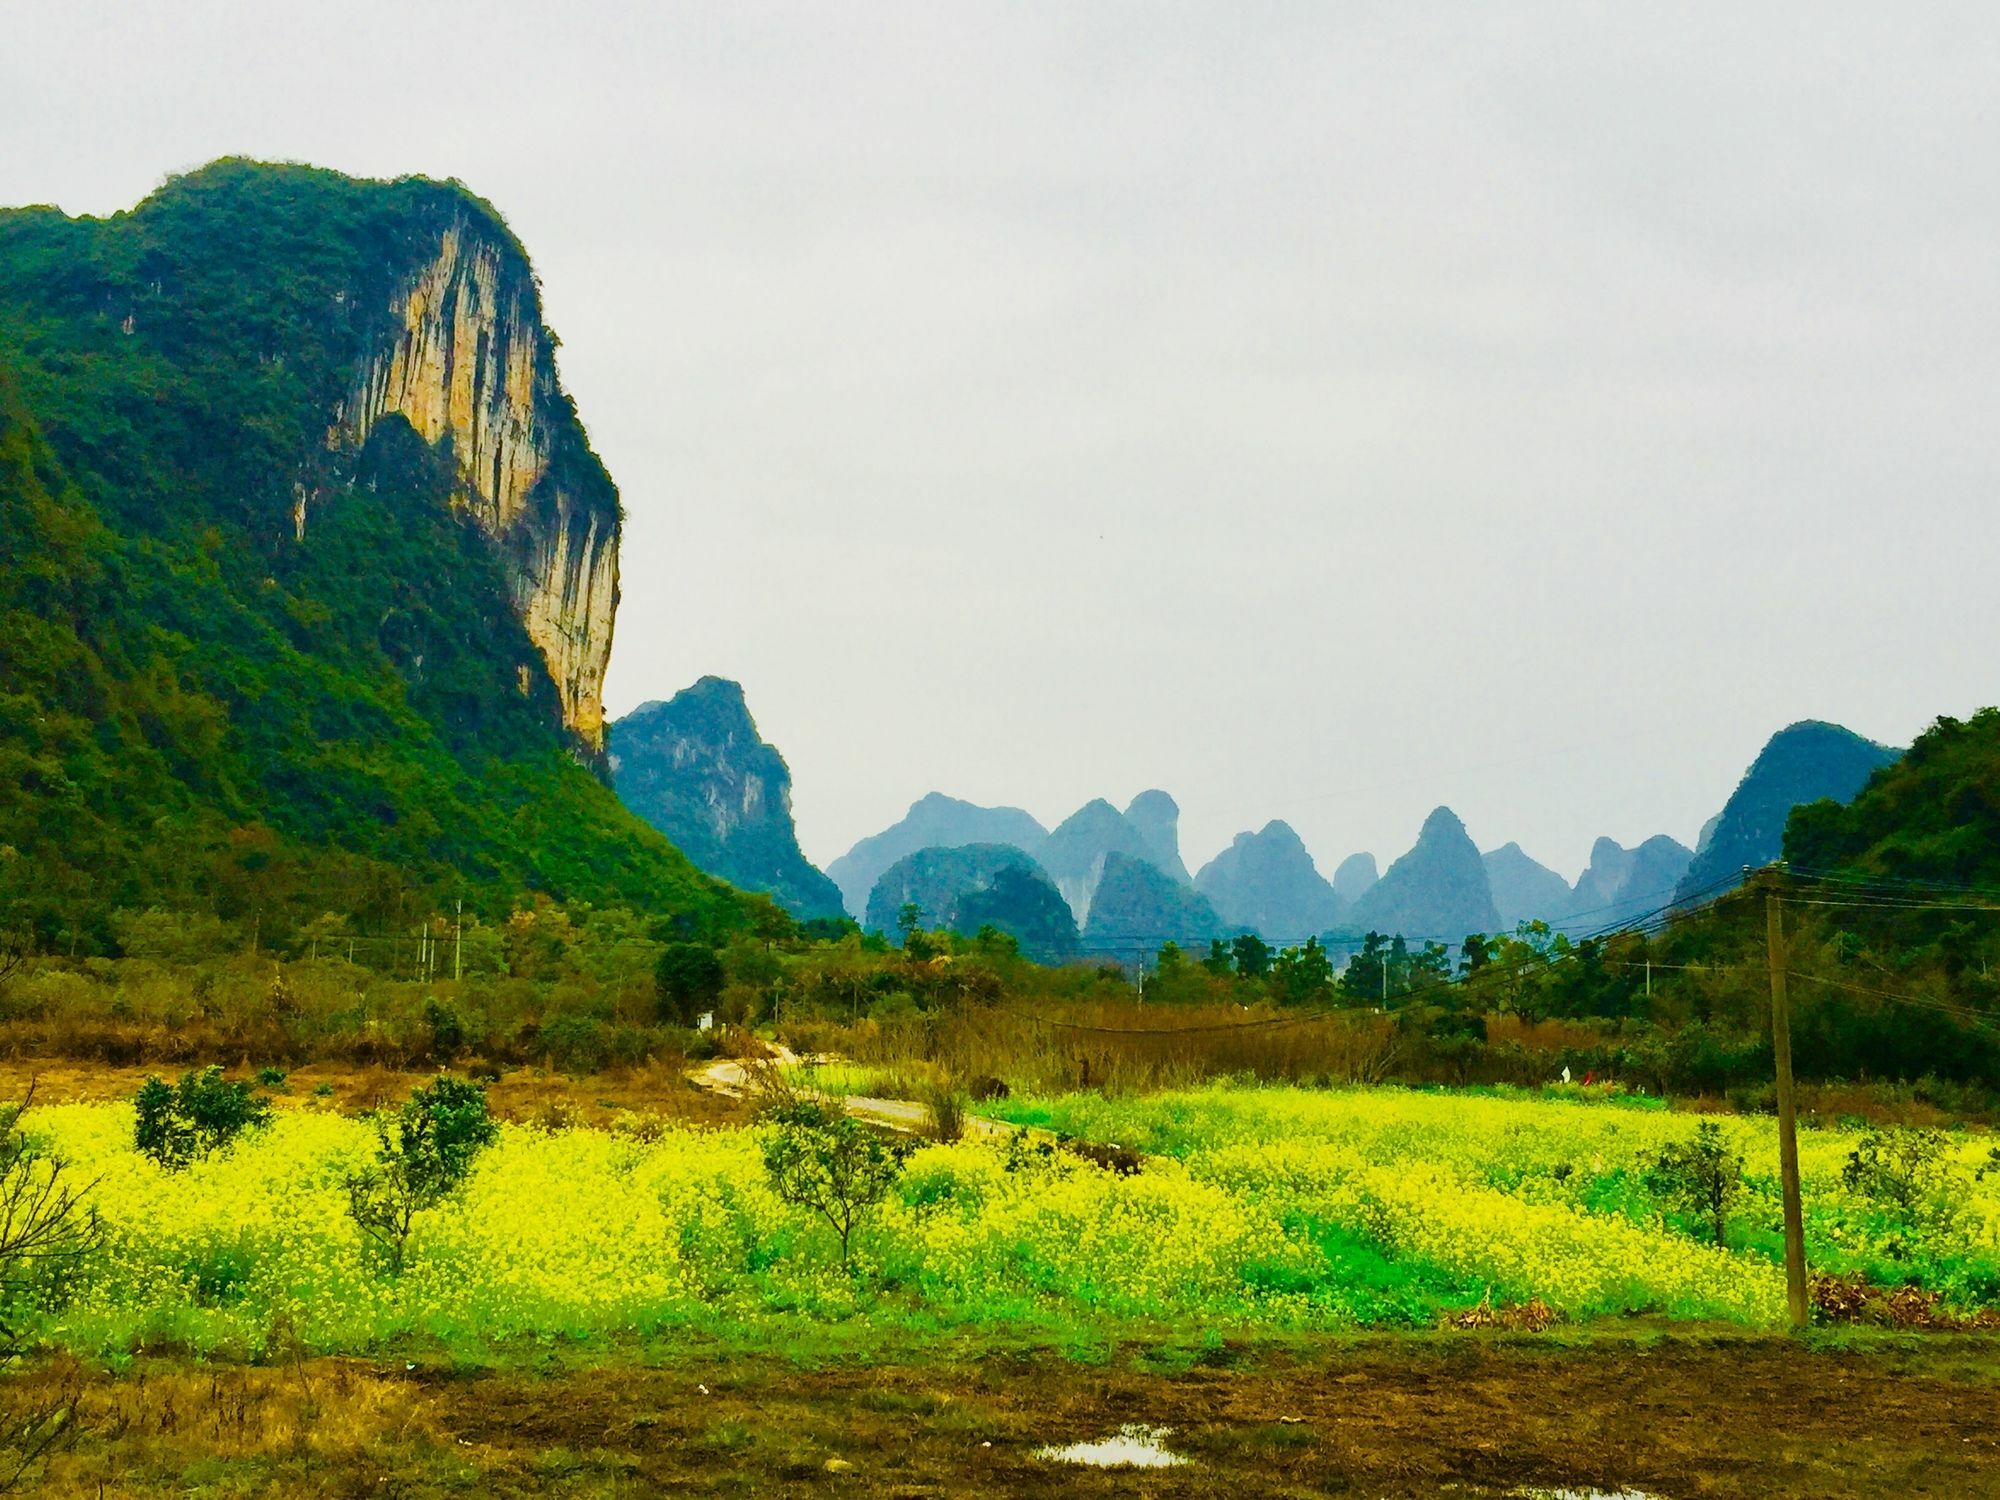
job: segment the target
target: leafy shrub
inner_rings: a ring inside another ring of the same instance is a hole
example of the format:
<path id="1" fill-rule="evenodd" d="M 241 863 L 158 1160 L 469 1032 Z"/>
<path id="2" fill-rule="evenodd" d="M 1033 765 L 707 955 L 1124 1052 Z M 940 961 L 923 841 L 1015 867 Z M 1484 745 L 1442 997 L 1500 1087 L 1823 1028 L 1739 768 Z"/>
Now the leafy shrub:
<path id="1" fill-rule="evenodd" d="M 771 1127 L 763 1146 L 764 1167 L 774 1190 L 783 1201 L 813 1211 L 827 1222 L 838 1238 L 843 1265 L 849 1263 L 851 1234 L 863 1215 L 885 1197 L 901 1173 L 905 1152 L 878 1132 L 863 1126 L 839 1108 L 812 1099 L 795 1099 L 773 1109 L 766 1117 Z"/>
<path id="2" fill-rule="evenodd" d="M 135 1097 L 135 1145 L 167 1170 L 177 1170 L 224 1147 L 245 1130 L 265 1125 L 271 1116 L 270 1102 L 257 1096 L 251 1082 L 226 1082 L 220 1067 L 215 1065 L 183 1074 L 177 1085 L 170 1086 L 157 1076 L 148 1076 Z"/>
<path id="3" fill-rule="evenodd" d="M 481 1085 L 442 1075 L 428 1085 L 420 1086 L 395 1112 L 374 1117 L 378 1139 L 374 1164 L 346 1178 L 350 1215 L 364 1236 L 380 1250 L 392 1273 L 400 1273 L 415 1215 L 444 1201 L 465 1181 L 479 1152 L 498 1136 Z"/>
<path id="4" fill-rule="evenodd" d="M 1724 1246 L 1729 1206 L 1742 1194 L 1742 1158 L 1727 1149 L 1718 1125 L 1703 1120 L 1690 1140 L 1671 1143 L 1660 1150 L 1644 1174 L 1645 1187 L 1674 1212 L 1705 1221 L 1714 1245 Z"/>
<path id="5" fill-rule="evenodd" d="M 282 1090 L 286 1088 L 288 1081 L 288 1074 L 285 1069 L 273 1065 L 259 1069 L 254 1076 L 256 1084 L 267 1089 Z"/>

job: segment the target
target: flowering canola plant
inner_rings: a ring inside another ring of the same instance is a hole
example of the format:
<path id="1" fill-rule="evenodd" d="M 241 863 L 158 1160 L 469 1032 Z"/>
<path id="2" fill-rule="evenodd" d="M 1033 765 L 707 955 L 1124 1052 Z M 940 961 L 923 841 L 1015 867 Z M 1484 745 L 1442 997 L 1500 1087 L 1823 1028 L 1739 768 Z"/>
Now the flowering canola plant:
<path id="1" fill-rule="evenodd" d="M 637 1134 L 505 1126 L 454 1199 L 419 1215 L 405 1271 L 390 1275 L 348 1219 L 345 1178 L 369 1159 L 375 1138 L 366 1122 L 301 1107 L 183 1172 L 167 1172 L 133 1149 L 130 1106 L 94 1104 L 38 1109 L 32 1126 L 86 1183 L 107 1231 L 45 1327 L 73 1347 L 114 1349 L 169 1340 L 191 1348 L 261 1348 L 294 1337 L 313 1349 L 359 1348 L 404 1334 L 454 1339 L 669 1331 L 795 1317 L 832 1321 L 900 1314 L 940 1323 L 1120 1321 L 1313 1328 L 1382 1320 L 1429 1321 L 1474 1302 L 1540 1300 L 1574 1318 L 1642 1312 L 1774 1326 L 1783 1320 L 1782 1276 L 1764 1242 L 1711 1246 L 1663 1221 L 1630 1186 L 1645 1155 L 1693 1128 L 1690 1118 L 1661 1112 L 1383 1090 L 1210 1089 L 1133 1101 L 1074 1098 L 1029 1103 L 1076 1133 L 1125 1140 L 1151 1152 L 1138 1174 L 1120 1175 L 1073 1157 L 970 1142 L 916 1149 L 891 1197 L 865 1219 L 848 1269 L 823 1226 L 768 1187 L 758 1127 Z M 1839 1192 L 1843 1136 L 1807 1133 L 1808 1200 L 1823 1235 L 1860 1214 Z M 1966 1172 L 1965 1254 L 1994 1261 L 2000 1212 L 1992 1186 Z M 1774 1169 L 1763 1123 L 1724 1122 L 1753 1179 Z"/>

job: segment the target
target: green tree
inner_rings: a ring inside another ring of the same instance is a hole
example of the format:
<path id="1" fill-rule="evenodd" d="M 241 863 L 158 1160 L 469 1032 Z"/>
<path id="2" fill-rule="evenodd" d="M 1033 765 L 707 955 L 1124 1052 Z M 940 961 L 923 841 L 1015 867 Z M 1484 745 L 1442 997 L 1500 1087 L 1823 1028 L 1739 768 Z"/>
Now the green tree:
<path id="1" fill-rule="evenodd" d="M 1230 950 L 1235 972 L 1242 978 L 1257 979 L 1269 972 L 1272 959 L 1272 950 L 1258 934 L 1242 933 L 1232 940 Z"/>
<path id="2" fill-rule="evenodd" d="M 479 1153 L 497 1137 L 497 1126 L 490 1118 L 483 1086 L 440 1074 L 432 1083 L 418 1087 L 396 1111 L 374 1118 L 377 1141 L 374 1163 L 346 1178 L 350 1215 L 365 1238 L 378 1248 L 393 1273 L 401 1273 L 415 1214 L 439 1205 L 465 1181 Z"/>
<path id="3" fill-rule="evenodd" d="M 269 1101 L 257 1095 L 252 1082 L 226 1082 L 221 1067 L 213 1065 L 183 1074 L 177 1085 L 169 1085 L 157 1076 L 148 1076 L 135 1096 L 135 1147 L 169 1170 L 178 1170 L 230 1144 L 241 1132 L 268 1124 L 271 1111 Z"/>
<path id="4" fill-rule="evenodd" d="M 1293 1005 L 1302 1005 L 1325 999 L 1332 989 L 1333 971 L 1329 957 L 1315 938 L 1308 938 L 1304 945 L 1280 950 L 1272 964 L 1272 982 L 1282 1002 Z"/>
<path id="5" fill-rule="evenodd" d="M 677 941 L 664 947 L 655 965 L 655 980 L 661 1018 L 672 1024 L 692 1026 L 701 1013 L 712 1011 L 728 977 L 723 963 L 716 951 L 704 944 Z"/>
<path id="6" fill-rule="evenodd" d="M 1669 1144 L 1658 1153 L 1646 1170 L 1644 1181 L 1649 1191 L 1672 1211 L 1699 1219 L 1708 1228 L 1711 1241 L 1719 1247 L 1725 1244 L 1728 1210 L 1742 1192 L 1742 1158 L 1728 1150 L 1718 1126 L 1712 1121 L 1699 1122 L 1692 1139 Z"/>
<path id="7" fill-rule="evenodd" d="M 849 1264 L 852 1231 L 865 1213 L 884 1199 L 902 1171 L 903 1153 L 880 1133 L 864 1126 L 836 1106 L 804 1098 L 784 1104 L 767 1117 L 769 1128 L 763 1147 L 764 1168 L 774 1190 L 783 1201 L 816 1213 L 830 1226 L 838 1238 L 842 1263 Z"/>

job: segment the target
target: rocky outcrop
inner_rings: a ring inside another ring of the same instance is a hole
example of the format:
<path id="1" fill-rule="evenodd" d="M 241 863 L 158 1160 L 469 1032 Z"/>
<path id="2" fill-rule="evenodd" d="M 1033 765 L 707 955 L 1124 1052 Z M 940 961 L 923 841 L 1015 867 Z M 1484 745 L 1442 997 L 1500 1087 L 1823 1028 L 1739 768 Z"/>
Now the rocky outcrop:
<path id="1" fill-rule="evenodd" d="M 380 344 L 358 369 L 352 390 L 335 414 L 335 438 L 362 442 L 385 415 L 400 415 L 429 443 L 449 442 L 464 488 L 461 501 L 504 558 L 513 607 L 557 690 L 563 721 L 592 751 L 604 748 L 602 693 L 619 593 L 618 552 L 621 520 L 615 489 L 587 442 L 556 374 L 552 340 L 543 326 L 532 272 L 510 235 L 468 203 L 392 295 Z M 310 520 L 303 487 L 295 502 L 294 523 L 303 538 Z"/>
<path id="2" fill-rule="evenodd" d="M 1231 845 L 1203 867 L 1194 880 L 1195 888 L 1211 902 L 1222 919 L 1232 927 L 1251 930 L 1274 942 L 1294 943 L 1323 934 L 1339 922 L 1346 908 L 1331 883 L 1321 876 L 1303 842 L 1287 823 L 1275 819 L 1257 833 L 1240 832 Z"/>
<path id="3" fill-rule="evenodd" d="M 1007 844 L 1037 859 L 1048 834 L 1042 825 L 1024 810 L 1012 807 L 986 807 L 934 792 L 916 801 L 900 821 L 880 833 L 858 841 L 847 853 L 830 862 L 826 872 L 840 888 L 846 910 L 858 920 L 865 918 L 871 891 L 882 874 L 901 858 L 925 848 L 948 848 L 981 843 Z"/>
<path id="4" fill-rule="evenodd" d="M 1694 859 L 1675 895 L 1680 904 L 1710 899 L 1740 882 L 1742 869 L 1767 864 L 1781 856 L 1786 824 L 1794 807 L 1825 800 L 1845 804 L 1854 798 L 1877 771 L 1897 762 L 1902 752 L 1867 739 L 1843 727 L 1819 721 L 1801 721 L 1778 732 L 1764 746 L 1723 808 L 1705 829 Z"/>
<path id="5" fill-rule="evenodd" d="M 1461 822 L 1449 808 L 1439 807 L 1427 818 L 1415 847 L 1395 862 L 1356 903 L 1348 918 L 1349 927 L 1404 937 L 1412 943 L 1434 941 L 1454 946 L 1470 933 L 1492 934 L 1501 926 L 1482 859 Z"/>
<path id="6" fill-rule="evenodd" d="M 870 894 L 864 923 L 869 930 L 896 933 L 904 906 L 915 905 L 918 925 L 927 928 L 944 928 L 969 936 L 990 925 L 1014 938 L 1025 956 L 1045 964 L 1066 962 L 1079 956 L 1078 932 L 1069 907 L 1041 867 L 1029 856 L 1011 845 L 977 844 L 920 850 L 895 862 L 877 881 Z"/>
<path id="7" fill-rule="evenodd" d="M 1171 795 L 1159 788 L 1142 792 L 1127 805 L 1124 816 L 1141 837 L 1155 865 L 1181 883 L 1190 883 L 1190 877 L 1181 855 L 1178 842 L 1178 805 Z"/>
<path id="8" fill-rule="evenodd" d="M 1539 920 L 1558 927 L 1572 906 L 1572 887 L 1560 874 L 1529 857 L 1515 841 L 1482 855 L 1495 905 L 1505 928 L 1510 932 L 1521 922 Z"/>
<path id="9" fill-rule="evenodd" d="M 628 807 L 678 845 L 698 867 L 743 889 L 768 892 L 797 917 L 839 916 L 842 906 L 840 889 L 803 857 L 792 818 L 789 769 L 780 753 L 760 737 L 739 684 L 710 675 L 665 702 L 649 702 L 610 726 L 608 761 L 616 791 Z"/>
<path id="10" fill-rule="evenodd" d="M 1134 963 L 1146 961 L 1170 940 L 1184 948 L 1202 947 L 1225 931 L 1225 924 L 1206 897 L 1161 870 L 1148 859 L 1114 850 L 1102 856 L 1082 942 L 1084 953 Z"/>

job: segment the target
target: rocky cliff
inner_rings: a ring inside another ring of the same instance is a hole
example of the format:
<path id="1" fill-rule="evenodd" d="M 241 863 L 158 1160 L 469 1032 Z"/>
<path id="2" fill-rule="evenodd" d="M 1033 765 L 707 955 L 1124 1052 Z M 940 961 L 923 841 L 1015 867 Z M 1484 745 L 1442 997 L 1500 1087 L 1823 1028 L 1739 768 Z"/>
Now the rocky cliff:
<path id="1" fill-rule="evenodd" d="M 1178 843 L 1178 820 L 1180 808 L 1172 796 L 1163 790 L 1153 789 L 1139 793 L 1127 806 L 1123 815 L 1144 841 L 1154 865 L 1183 884 L 1191 883 Z"/>
<path id="2" fill-rule="evenodd" d="M 1093 799 L 1052 830 L 1038 857 L 1068 902 L 1080 925 L 1088 923 L 1097 889 L 1104 875 L 1107 857 L 1116 852 L 1160 869 L 1154 840 L 1105 799 Z M 1165 879 L 1181 883 L 1171 871 L 1160 870 Z"/>
<path id="3" fill-rule="evenodd" d="M 225 160 L 172 179 L 132 209 L 102 218 L 0 208 L 0 511 L 0 697 L 21 710 L 1 718 L 0 839 L 31 858 L 43 906 L 0 921 L 76 933 L 97 951 L 115 951 L 119 907 L 209 910 L 274 942 L 330 911 L 386 931 L 437 905 L 503 915 L 527 895 L 631 909 L 713 934 L 771 917 L 768 903 L 712 880 L 627 809 L 581 761 L 602 763 L 600 690 L 617 596 L 618 497 L 559 383 L 528 260 L 495 211 L 459 184 L 414 178 L 369 182 L 306 167 Z"/>
<path id="4" fill-rule="evenodd" d="M 593 751 L 604 748 L 602 689 L 610 654 L 618 591 L 619 506 L 609 478 L 589 449 L 556 374 L 553 341 L 543 326 L 534 278 L 518 246 L 491 217 L 468 204 L 445 220 L 412 260 L 387 301 L 379 333 L 334 413 L 335 432 L 360 445 L 386 414 L 401 415 L 428 443 L 449 443 L 464 490 L 460 502 L 503 556 L 512 604 L 557 691 L 563 722 Z M 310 521 L 304 486 L 297 491 L 293 523 L 302 540 Z"/>
<path id="5" fill-rule="evenodd" d="M 791 774 L 780 752 L 760 737 L 739 684 L 709 675 L 665 702 L 649 702 L 612 724 L 608 738 L 609 764 L 616 790 L 624 803 L 681 848 L 700 868 L 743 889 L 768 892 L 797 917 L 839 916 L 843 906 L 838 886 L 808 862 L 798 846 L 791 808 Z"/>
<path id="6" fill-rule="evenodd" d="M 1672 902 L 1675 889 L 1688 872 L 1694 852 L 1667 835 L 1657 835 L 1628 850 L 1609 838 L 1599 838 L 1593 846 L 1590 863 L 1571 892 L 1570 913 L 1560 925 L 1573 934 L 1609 931 L 1655 915 Z"/>

